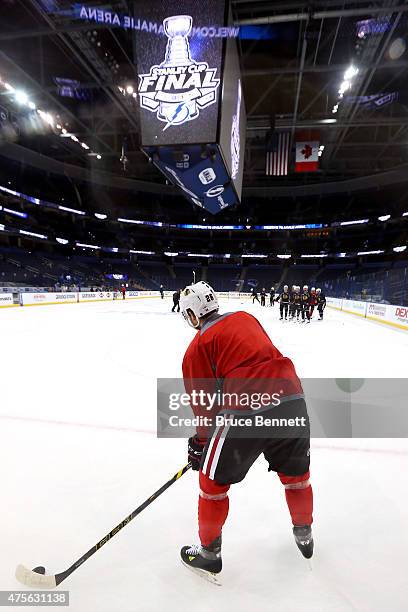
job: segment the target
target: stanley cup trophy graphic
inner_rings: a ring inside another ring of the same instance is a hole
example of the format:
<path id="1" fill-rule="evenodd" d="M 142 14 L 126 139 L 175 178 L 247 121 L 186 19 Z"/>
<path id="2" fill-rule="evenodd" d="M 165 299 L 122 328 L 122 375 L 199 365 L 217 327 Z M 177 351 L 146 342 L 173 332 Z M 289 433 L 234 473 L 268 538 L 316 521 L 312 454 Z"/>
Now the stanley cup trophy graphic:
<path id="1" fill-rule="evenodd" d="M 176 15 L 168 17 L 163 20 L 163 29 L 167 38 L 167 42 L 163 61 L 150 67 L 150 72 L 139 75 L 139 81 L 140 106 L 150 112 L 154 112 L 159 120 L 165 123 L 162 131 L 166 131 L 172 126 L 177 127 L 198 117 L 201 110 L 215 103 L 217 99 L 216 93 L 221 80 L 216 78 L 217 68 L 210 68 L 206 61 L 197 61 L 191 57 L 189 38 L 194 32 L 193 27 L 193 18 L 188 15 Z"/>
<path id="2" fill-rule="evenodd" d="M 190 52 L 188 38 L 187 38 L 191 31 L 192 25 L 192 17 L 187 15 L 180 15 L 178 16 L 174 16 L 164 19 L 163 24 L 164 30 L 168 38 L 165 59 L 161 64 L 161 66 L 186 66 L 195 63 L 190 56 Z"/>
<path id="3" fill-rule="evenodd" d="M 166 50 L 165 59 L 160 65 L 162 67 L 168 67 L 187 66 L 197 63 L 191 59 L 188 39 L 192 26 L 192 17 L 187 15 L 178 15 L 164 19 L 163 24 L 165 32 L 168 38 Z M 195 118 L 199 113 L 195 99 L 190 99 L 186 94 L 184 100 L 177 96 L 176 100 L 172 94 L 168 94 L 168 101 L 161 101 L 158 113 L 158 118 L 167 122 L 164 131 L 171 125 L 176 125 Z"/>

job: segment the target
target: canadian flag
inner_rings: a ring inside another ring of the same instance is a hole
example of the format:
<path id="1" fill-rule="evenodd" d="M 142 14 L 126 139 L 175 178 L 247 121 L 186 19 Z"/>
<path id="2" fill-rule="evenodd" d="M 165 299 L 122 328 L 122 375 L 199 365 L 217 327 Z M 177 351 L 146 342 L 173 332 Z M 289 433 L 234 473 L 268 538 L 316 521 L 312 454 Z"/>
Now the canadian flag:
<path id="1" fill-rule="evenodd" d="M 318 164 L 319 158 L 318 154 L 319 150 L 319 141 L 313 140 L 304 140 L 300 141 L 296 141 L 296 155 L 295 172 L 313 172 L 318 170 Z"/>

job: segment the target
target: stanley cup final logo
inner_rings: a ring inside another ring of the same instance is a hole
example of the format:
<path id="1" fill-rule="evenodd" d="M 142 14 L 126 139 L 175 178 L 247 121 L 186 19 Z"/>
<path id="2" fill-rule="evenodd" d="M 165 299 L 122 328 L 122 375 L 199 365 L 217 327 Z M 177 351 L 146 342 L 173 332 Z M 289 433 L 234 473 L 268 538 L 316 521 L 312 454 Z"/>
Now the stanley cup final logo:
<path id="1" fill-rule="evenodd" d="M 191 32 L 193 20 L 191 16 L 185 15 L 178 15 L 164 19 L 163 24 L 164 31 L 168 39 L 165 54 L 165 59 L 161 64 L 152 66 L 148 74 L 139 75 L 139 97 L 141 107 L 156 114 L 157 118 L 164 123 L 163 132 L 172 126 L 177 126 L 198 118 L 200 110 L 216 102 L 216 92 L 221 80 L 214 78 L 218 69 L 211 69 L 206 62 L 197 62 L 191 56 L 188 37 Z"/>

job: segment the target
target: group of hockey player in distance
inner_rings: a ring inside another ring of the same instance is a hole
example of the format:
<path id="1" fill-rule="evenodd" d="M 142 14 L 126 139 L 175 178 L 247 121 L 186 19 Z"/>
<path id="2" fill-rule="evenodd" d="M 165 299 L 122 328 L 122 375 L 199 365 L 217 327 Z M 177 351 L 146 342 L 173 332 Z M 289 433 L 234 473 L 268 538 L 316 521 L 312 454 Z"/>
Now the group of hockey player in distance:
<path id="1" fill-rule="evenodd" d="M 268 293 L 264 287 L 259 294 L 261 299 L 259 299 L 256 288 L 252 288 L 252 303 L 258 302 L 262 306 L 266 306 L 267 296 L 269 292 L 269 302 L 270 306 L 274 306 L 275 302 L 279 303 L 280 313 L 280 320 L 290 320 L 299 322 L 310 323 L 316 307 L 318 314 L 318 320 L 323 320 L 324 312 L 326 305 L 326 299 L 324 294 L 321 289 L 313 287 L 309 290 L 308 285 L 304 285 L 301 292 L 301 287 L 293 284 L 290 291 L 288 285 L 284 285 L 283 289 L 280 293 L 276 293 L 273 286 Z"/>

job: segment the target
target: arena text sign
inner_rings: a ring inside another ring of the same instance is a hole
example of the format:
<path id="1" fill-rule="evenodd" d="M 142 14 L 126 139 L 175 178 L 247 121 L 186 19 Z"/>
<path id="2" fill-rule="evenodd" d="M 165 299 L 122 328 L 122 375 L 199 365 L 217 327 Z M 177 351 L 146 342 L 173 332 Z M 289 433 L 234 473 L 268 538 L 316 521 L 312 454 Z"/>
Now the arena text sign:
<path id="1" fill-rule="evenodd" d="M 129 29 L 143 31 L 158 35 L 166 35 L 162 23 L 148 21 L 141 18 L 97 8 L 81 5 L 75 5 L 75 14 L 81 19 L 104 24 L 111 26 L 121 27 L 125 29 Z M 239 27 L 227 26 L 210 25 L 208 26 L 193 26 L 190 36 L 195 36 L 203 38 L 235 38 L 239 36 Z"/>

